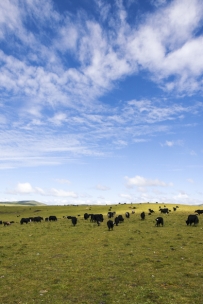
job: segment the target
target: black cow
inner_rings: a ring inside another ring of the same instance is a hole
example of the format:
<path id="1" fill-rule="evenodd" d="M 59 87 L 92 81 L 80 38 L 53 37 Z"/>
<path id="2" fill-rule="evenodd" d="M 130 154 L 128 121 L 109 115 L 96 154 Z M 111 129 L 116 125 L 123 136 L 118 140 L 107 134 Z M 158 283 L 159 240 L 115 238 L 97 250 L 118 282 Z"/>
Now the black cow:
<path id="1" fill-rule="evenodd" d="M 173 210 L 176 211 L 176 207 L 173 207 Z"/>
<path id="2" fill-rule="evenodd" d="M 145 212 L 143 212 L 139 215 L 141 216 L 141 220 L 144 220 L 145 218 Z"/>
<path id="3" fill-rule="evenodd" d="M 163 227 L 164 222 L 162 217 L 158 217 L 156 218 L 156 222 L 155 226 L 159 227 L 161 224 Z"/>
<path id="4" fill-rule="evenodd" d="M 189 215 L 187 221 L 186 219 L 186 224 L 191 226 L 192 223 L 194 223 L 194 225 L 198 224 L 199 222 L 198 216 L 196 215 Z"/>
<path id="5" fill-rule="evenodd" d="M 30 218 L 21 218 L 20 222 L 21 226 L 23 223 L 27 223 L 26 224 L 30 222 L 31 221 Z"/>
<path id="6" fill-rule="evenodd" d="M 96 222 L 103 222 L 104 219 L 102 214 L 91 214 L 91 220 L 89 221 Z"/>
<path id="7" fill-rule="evenodd" d="M 158 210 L 162 212 L 161 213 L 165 214 L 169 214 L 169 209 L 167 208 L 161 208 Z"/>
<path id="8" fill-rule="evenodd" d="M 196 214 L 197 212 L 199 216 L 201 214 L 203 213 L 203 210 L 197 209 L 199 210 L 195 210 Z"/>
<path id="9" fill-rule="evenodd" d="M 114 215 L 117 213 L 115 212 L 111 212 L 109 211 L 107 215 L 109 219 L 110 218 L 115 216 Z"/>
<path id="10" fill-rule="evenodd" d="M 126 218 L 130 218 L 130 213 L 128 212 L 125 213 Z"/>
<path id="11" fill-rule="evenodd" d="M 93 221 L 96 222 L 97 222 L 98 226 L 99 226 L 101 221 L 102 223 L 104 219 L 102 214 L 95 214 L 94 217 Z"/>
<path id="12" fill-rule="evenodd" d="M 119 222 L 119 218 L 117 217 L 116 216 L 115 221 L 116 226 L 118 226 Z"/>
<path id="13" fill-rule="evenodd" d="M 89 214 L 87 213 L 84 214 L 84 218 L 86 221 L 89 217 Z"/>
<path id="14" fill-rule="evenodd" d="M 150 209 L 148 209 L 149 211 L 149 213 L 154 213 L 154 210 Z"/>
<path id="15" fill-rule="evenodd" d="M 123 222 L 124 220 L 124 219 L 122 215 L 118 215 L 118 218 L 119 222 Z"/>
<path id="16" fill-rule="evenodd" d="M 112 220 L 108 220 L 107 222 L 107 226 L 110 232 L 110 229 L 113 230 L 114 224 L 114 222 Z"/>
<path id="17" fill-rule="evenodd" d="M 44 219 L 42 217 L 38 216 L 36 217 L 34 217 L 32 221 L 35 222 L 40 222 Z"/>
<path id="18" fill-rule="evenodd" d="M 71 220 L 74 227 L 77 223 L 77 218 L 76 217 L 72 217 Z"/>
<path id="19" fill-rule="evenodd" d="M 0 224 L 3 224 L 2 220 L 1 222 L 0 220 Z"/>
<path id="20" fill-rule="evenodd" d="M 45 221 L 49 221 L 49 218 L 47 217 L 46 216 Z"/>
<path id="21" fill-rule="evenodd" d="M 49 221 L 57 221 L 57 217 L 55 216 L 49 216 Z"/>
<path id="22" fill-rule="evenodd" d="M 90 214 L 90 221 L 93 222 L 97 222 L 97 223 L 99 227 L 101 221 L 102 223 L 104 219 L 103 217 L 103 214 Z"/>

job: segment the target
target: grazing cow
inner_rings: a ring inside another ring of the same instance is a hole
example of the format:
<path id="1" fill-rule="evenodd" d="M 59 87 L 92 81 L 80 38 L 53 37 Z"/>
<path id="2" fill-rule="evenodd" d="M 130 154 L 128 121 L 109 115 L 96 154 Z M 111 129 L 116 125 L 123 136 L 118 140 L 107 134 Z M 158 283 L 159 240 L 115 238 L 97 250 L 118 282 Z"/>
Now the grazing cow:
<path id="1" fill-rule="evenodd" d="M 23 223 L 27 223 L 26 224 L 30 222 L 31 222 L 30 218 L 21 218 L 20 222 L 21 226 Z"/>
<path id="2" fill-rule="evenodd" d="M 47 217 L 46 216 L 45 221 L 49 221 L 49 218 Z"/>
<path id="3" fill-rule="evenodd" d="M 173 207 L 173 210 L 176 211 L 176 207 Z"/>
<path id="4" fill-rule="evenodd" d="M 117 213 L 115 212 L 108 212 L 107 216 L 109 217 L 107 218 L 115 217 L 113 216 Z"/>
<path id="5" fill-rule="evenodd" d="M 110 229 L 113 230 L 114 224 L 114 222 L 112 220 L 108 220 L 107 222 L 107 226 L 110 232 Z"/>
<path id="6" fill-rule="evenodd" d="M 49 221 L 57 221 L 57 217 L 55 216 L 49 216 Z"/>
<path id="7" fill-rule="evenodd" d="M 149 213 L 154 213 L 154 210 L 150 209 L 148 209 L 149 211 Z"/>
<path id="8" fill-rule="evenodd" d="M 84 218 L 86 221 L 89 217 L 89 214 L 87 213 L 84 214 Z"/>
<path id="9" fill-rule="evenodd" d="M 92 214 L 90 215 L 91 217 L 90 221 L 93 222 L 97 222 L 98 226 L 99 226 L 101 221 L 102 223 L 104 219 L 103 216 L 103 214 Z"/>
<path id="10" fill-rule="evenodd" d="M 98 226 L 99 226 L 101 221 L 102 223 L 104 219 L 103 217 L 103 214 L 95 214 L 94 217 L 94 221 L 97 222 Z"/>
<path id="11" fill-rule="evenodd" d="M 162 217 L 158 217 L 156 218 L 156 222 L 155 226 L 159 227 L 161 224 L 163 227 L 164 222 Z"/>
<path id="12" fill-rule="evenodd" d="M 130 213 L 128 212 L 125 213 L 126 218 L 130 218 Z"/>
<path id="13" fill-rule="evenodd" d="M 186 224 L 191 226 L 192 223 L 194 223 L 194 225 L 198 224 L 199 222 L 198 216 L 196 215 L 189 215 L 187 221 L 186 219 Z"/>
<path id="14" fill-rule="evenodd" d="M 124 219 L 122 215 L 118 215 L 118 218 L 119 222 L 123 222 L 124 220 Z"/>
<path id="15" fill-rule="evenodd" d="M 201 214 L 203 213 L 203 210 L 197 209 L 199 210 L 195 210 L 196 214 L 197 212 L 199 216 Z"/>
<path id="16" fill-rule="evenodd" d="M 169 214 L 169 209 L 167 208 L 160 208 L 160 210 L 158 210 L 162 212 L 161 213 L 165 214 Z"/>
<path id="17" fill-rule="evenodd" d="M 39 216 L 35 217 L 34 217 L 32 221 L 35 222 L 41 222 L 42 219 L 43 221 L 43 218 Z"/>
<path id="18" fill-rule="evenodd" d="M 12 224 L 11 223 L 7 221 L 5 221 L 3 222 L 4 226 L 8 226 Z"/>
<path id="19" fill-rule="evenodd" d="M 2 220 L 1 222 L 0 220 L 0 224 L 3 224 Z"/>
<path id="20" fill-rule="evenodd" d="M 141 216 L 141 220 L 144 220 L 145 218 L 145 212 L 143 212 L 139 215 Z"/>
<path id="21" fill-rule="evenodd" d="M 74 227 L 77 223 L 77 218 L 76 217 L 72 217 L 71 220 Z"/>
<path id="22" fill-rule="evenodd" d="M 116 216 L 115 221 L 116 226 L 118 226 L 119 222 L 119 218 L 117 217 Z"/>

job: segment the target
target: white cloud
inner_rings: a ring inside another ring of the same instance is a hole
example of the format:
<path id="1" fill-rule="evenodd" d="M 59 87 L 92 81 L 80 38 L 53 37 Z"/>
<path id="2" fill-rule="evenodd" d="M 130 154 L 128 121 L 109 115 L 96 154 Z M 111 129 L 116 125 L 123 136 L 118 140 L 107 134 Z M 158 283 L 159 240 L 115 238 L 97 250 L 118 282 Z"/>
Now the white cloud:
<path id="1" fill-rule="evenodd" d="M 99 183 L 96 187 L 97 190 L 100 190 L 105 191 L 110 190 L 110 188 L 106 186 L 100 184 Z"/>
<path id="2" fill-rule="evenodd" d="M 62 184 L 68 184 L 68 186 L 71 182 L 69 180 L 65 179 L 56 179 L 56 181 Z"/>
<path id="3" fill-rule="evenodd" d="M 66 121 L 66 117 L 67 118 L 65 113 L 55 113 L 54 117 L 50 118 L 49 121 L 54 124 L 54 125 L 59 126 Z"/>
<path id="4" fill-rule="evenodd" d="M 18 195 L 25 194 L 27 195 L 32 194 L 38 194 L 40 195 L 50 197 L 48 196 L 59 197 L 67 197 L 76 198 L 78 197 L 76 193 L 72 191 L 68 191 L 60 189 L 53 188 L 49 189 L 43 189 L 40 187 L 32 187 L 30 183 L 26 182 L 27 183 L 18 183 L 14 190 L 7 191 L 8 193 L 15 194 L 20 194 Z"/>
<path id="5" fill-rule="evenodd" d="M 177 199 L 183 200 L 183 201 L 188 199 L 189 197 L 186 193 L 182 191 L 183 192 L 178 193 L 175 197 L 174 195 L 174 199 L 178 200 Z"/>
<path id="6" fill-rule="evenodd" d="M 18 184 L 15 189 L 14 191 L 17 195 L 17 193 L 22 194 L 27 194 L 34 193 L 35 191 L 31 185 L 29 184 L 31 183 L 26 182 L 28 183 L 18 183 Z"/>
<path id="7" fill-rule="evenodd" d="M 161 144 L 161 146 L 166 146 L 170 147 L 177 146 L 183 146 L 183 141 L 182 140 L 168 141 L 166 140 L 164 144 Z"/>
<path id="8" fill-rule="evenodd" d="M 186 180 L 188 181 L 188 182 L 192 184 L 194 184 L 194 180 L 190 178 Z"/>
<path id="9" fill-rule="evenodd" d="M 72 191 L 65 191 L 60 189 L 60 190 L 53 188 L 50 190 L 49 196 L 50 195 L 58 197 L 68 197 L 77 198 L 77 194 Z"/>
<path id="10" fill-rule="evenodd" d="M 170 147 L 174 146 L 174 142 L 172 141 L 166 141 L 165 145 Z"/>
<path id="11" fill-rule="evenodd" d="M 143 177 L 139 176 L 136 176 L 131 178 L 126 176 L 125 178 L 126 182 L 126 186 L 129 187 L 137 186 L 138 187 L 165 187 L 172 186 L 172 183 L 168 183 L 168 184 L 164 182 L 157 179 L 151 180 L 152 179 L 147 179 Z"/>
<path id="12" fill-rule="evenodd" d="M 119 196 L 123 198 L 128 200 L 132 200 L 132 196 L 128 194 L 121 194 L 123 193 L 119 194 Z"/>

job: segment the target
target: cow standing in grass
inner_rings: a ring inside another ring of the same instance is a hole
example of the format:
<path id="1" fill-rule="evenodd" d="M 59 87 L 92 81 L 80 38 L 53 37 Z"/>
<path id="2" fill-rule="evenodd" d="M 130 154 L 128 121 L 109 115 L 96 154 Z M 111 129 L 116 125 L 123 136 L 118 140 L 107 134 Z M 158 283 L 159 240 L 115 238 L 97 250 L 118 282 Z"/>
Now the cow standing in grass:
<path id="1" fill-rule="evenodd" d="M 84 214 L 84 218 L 86 221 L 89 217 L 89 214 L 87 213 Z"/>
<path id="2" fill-rule="evenodd" d="M 125 213 L 126 218 L 130 218 L 130 213 L 128 212 Z"/>
<path id="3" fill-rule="evenodd" d="M 57 217 L 55 216 L 49 216 L 49 221 L 57 221 Z"/>
<path id="4" fill-rule="evenodd" d="M 12 224 L 11 223 L 7 221 L 5 221 L 3 222 L 4 226 L 8 226 Z"/>
<path id="5" fill-rule="evenodd" d="M 117 217 L 116 216 L 115 221 L 116 226 L 118 226 L 119 222 L 119 218 Z"/>
<path id="6" fill-rule="evenodd" d="M 109 217 L 107 218 L 111 218 L 115 216 L 116 212 L 115 211 L 113 212 L 109 211 L 111 212 L 108 212 L 107 216 Z"/>
<path id="7" fill-rule="evenodd" d="M 71 217 L 71 220 L 74 227 L 77 223 L 77 218 L 75 217 Z"/>
<path id="8" fill-rule="evenodd" d="M 197 209 L 199 210 L 195 210 L 196 213 L 198 213 L 198 215 L 203 214 L 203 210 Z"/>
<path id="9" fill-rule="evenodd" d="M 145 212 L 143 212 L 139 215 L 141 216 L 141 220 L 144 220 L 145 218 Z"/>
<path id="10" fill-rule="evenodd" d="M 28 223 L 31 221 L 30 218 L 21 218 L 20 223 L 21 225 L 25 223 L 27 224 Z"/>
<path id="11" fill-rule="evenodd" d="M 156 222 L 155 226 L 159 227 L 161 224 L 163 227 L 164 222 L 162 217 L 158 217 L 156 218 Z"/>
<path id="12" fill-rule="evenodd" d="M 169 214 L 169 209 L 167 208 L 160 208 L 160 210 L 159 211 L 164 214 Z"/>
<path id="13" fill-rule="evenodd" d="M 191 226 L 193 223 L 195 225 L 199 223 L 199 220 L 197 215 L 189 215 L 187 221 L 186 219 L 186 224 Z"/>
<path id="14" fill-rule="evenodd" d="M 118 218 L 119 222 L 123 222 L 124 220 L 124 219 L 122 215 L 118 215 Z"/>
<path id="15" fill-rule="evenodd" d="M 107 222 L 107 226 L 110 232 L 110 230 L 113 230 L 114 224 L 115 223 L 111 220 L 108 220 Z"/>

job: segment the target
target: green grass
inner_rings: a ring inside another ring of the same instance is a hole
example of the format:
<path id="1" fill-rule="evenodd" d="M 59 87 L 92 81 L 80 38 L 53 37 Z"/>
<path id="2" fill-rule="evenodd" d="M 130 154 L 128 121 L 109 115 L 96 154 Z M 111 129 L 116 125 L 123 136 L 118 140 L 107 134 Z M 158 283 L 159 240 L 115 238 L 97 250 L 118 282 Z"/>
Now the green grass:
<path id="1" fill-rule="evenodd" d="M 107 304 L 118 303 L 159 304 L 203 303 L 202 289 L 203 285 L 202 250 L 202 237 L 203 217 L 199 216 L 200 221 L 197 227 L 186 226 L 185 221 L 188 214 L 193 214 L 197 207 L 180 205 L 178 210 L 164 216 L 164 227 L 155 227 L 155 217 L 160 215 L 159 208 L 160 204 L 114 205 L 111 210 L 123 215 L 127 211 L 131 211 L 132 206 L 136 207 L 135 213 L 112 231 L 108 231 L 106 224 L 109 206 L 92 206 L 90 211 L 88 206 L 70 206 L 0 207 L 0 220 L 15 221 L 15 223 L 7 227 L 0 225 L 0 303 L 4 304 L 15 303 L 72 303 Z M 19 224 L 21 217 L 35 216 L 38 215 L 45 217 L 55 215 L 60 219 L 56 222 L 50 222 Z M 84 212 L 95 213 L 104 213 L 105 219 L 100 227 L 83 219 Z M 73 215 L 78 217 L 78 223 L 74 228 L 69 220 L 63 219 L 63 215 Z M 140 221 L 140 213 L 149 209 L 154 209 L 155 214 L 147 215 L 145 221 Z M 167 205 L 171 210 L 173 205 Z"/>

